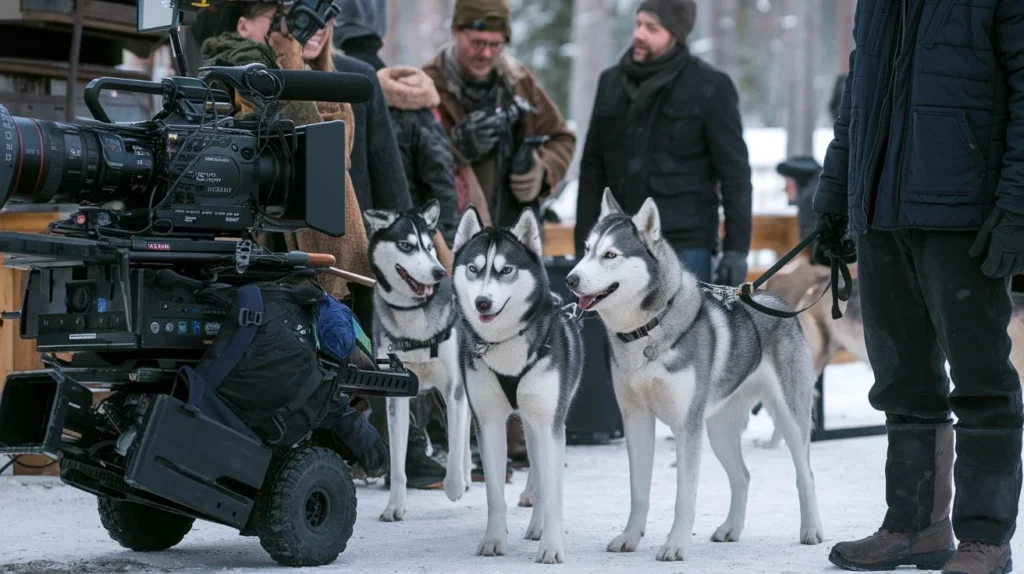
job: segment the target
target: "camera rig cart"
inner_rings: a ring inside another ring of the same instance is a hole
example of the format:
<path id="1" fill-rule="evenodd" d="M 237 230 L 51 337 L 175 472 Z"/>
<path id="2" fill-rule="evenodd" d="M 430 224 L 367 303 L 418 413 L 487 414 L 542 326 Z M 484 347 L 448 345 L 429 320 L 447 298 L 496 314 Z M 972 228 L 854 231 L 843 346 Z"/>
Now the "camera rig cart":
<path id="1" fill-rule="evenodd" d="M 351 454 L 334 434 L 314 429 L 294 445 L 273 447 L 215 415 L 186 404 L 175 390 L 181 370 L 196 365 L 218 334 L 226 312 L 195 297 L 199 286 L 216 283 L 237 286 L 263 281 L 313 280 L 324 272 L 373 283 L 335 268 L 332 255 L 272 251 L 256 241 L 258 234 L 311 229 L 336 237 L 344 235 L 344 174 L 336 155 L 344 152 L 344 122 L 328 122 L 297 127 L 279 117 L 281 99 L 364 102 L 373 88 L 364 76 L 329 72 L 290 72 L 254 66 L 202 68 L 199 78 L 188 78 L 178 57 L 180 76 L 149 82 L 100 78 L 89 84 L 84 97 L 96 120 L 69 124 L 14 117 L 0 104 L 0 204 L 76 203 L 81 207 L 69 218 L 51 225 L 48 235 L 0 232 L 3 265 L 29 270 L 20 311 L 1 310 L 0 320 L 18 320 L 20 337 L 36 341 L 46 368 L 9 374 L 0 392 L 0 455 L 42 454 L 59 460 L 62 481 L 98 496 L 100 519 L 113 540 L 136 551 L 162 550 L 179 544 L 197 518 L 236 528 L 244 535 L 257 536 L 274 561 L 293 566 L 327 565 L 345 549 L 355 522 L 355 488 L 345 462 Z M 317 358 L 336 399 L 345 391 L 390 396 L 416 396 L 419 382 L 394 356 L 351 364 Z M 110 124 L 97 95 L 108 88 L 163 96 L 164 108 L 152 120 L 130 124 Z M 330 0 L 282 2 L 296 11 L 289 26 L 304 25 L 306 38 L 333 13 Z M 140 24 L 169 13 L 172 45 L 178 56 L 176 1 L 141 0 Z M 232 92 L 254 104 L 254 113 L 238 118 Z M 110 393 L 94 406 L 94 391 Z M 196 3 L 179 2 L 179 8 L 195 10 Z"/>

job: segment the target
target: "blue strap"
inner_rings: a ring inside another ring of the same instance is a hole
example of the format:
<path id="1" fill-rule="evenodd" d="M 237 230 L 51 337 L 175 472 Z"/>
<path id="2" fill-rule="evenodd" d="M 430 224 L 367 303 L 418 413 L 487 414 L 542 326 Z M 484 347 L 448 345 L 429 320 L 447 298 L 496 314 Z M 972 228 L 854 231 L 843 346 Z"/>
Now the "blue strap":
<path id="1" fill-rule="evenodd" d="M 222 353 L 214 360 L 202 362 L 196 370 L 209 386 L 211 391 L 215 390 L 239 362 L 254 339 L 259 327 L 262 323 L 264 308 L 261 293 L 255 283 L 240 287 L 237 291 L 236 296 L 240 315 L 236 318 L 239 327 L 235 332 Z"/>

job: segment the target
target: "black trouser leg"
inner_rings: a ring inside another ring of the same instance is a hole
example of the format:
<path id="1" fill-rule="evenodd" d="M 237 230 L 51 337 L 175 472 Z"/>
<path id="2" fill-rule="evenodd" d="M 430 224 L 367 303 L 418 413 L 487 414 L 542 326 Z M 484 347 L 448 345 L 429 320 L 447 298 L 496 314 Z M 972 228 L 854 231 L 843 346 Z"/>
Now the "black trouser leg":
<path id="1" fill-rule="evenodd" d="M 886 499 L 888 508 L 882 527 L 893 532 L 918 532 L 948 517 L 952 498 L 953 436 L 948 406 L 949 381 L 945 373 L 944 360 L 922 291 L 910 246 L 898 234 L 873 232 L 858 238 L 858 279 L 867 351 L 876 378 L 868 397 L 872 406 L 887 414 L 888 446 L 886 465 Z"/>
<path id="2" fill-rule="evenodd" d="M 948 402 L 957 418 L 957 459 L 954 471 L 956 494 L 953 506 L 953 527 L 958 539 L 979 541 L 997 545 L 1008 542 L 1015 530 L 1021 486 L 1021 429 L 1024 419 L 1019 376 L 1009 359 L 1012 342 L 1007 331 L 1013 308 L 1009 279 L 991 279 L 981 274 L 980 261 L 969 258 L 967 252 L 975 236 L 974 232 L 911 232 L 910 239 L 926 280 L 921 283 L 942 347 L 949 362 L 954 387 Z"/>

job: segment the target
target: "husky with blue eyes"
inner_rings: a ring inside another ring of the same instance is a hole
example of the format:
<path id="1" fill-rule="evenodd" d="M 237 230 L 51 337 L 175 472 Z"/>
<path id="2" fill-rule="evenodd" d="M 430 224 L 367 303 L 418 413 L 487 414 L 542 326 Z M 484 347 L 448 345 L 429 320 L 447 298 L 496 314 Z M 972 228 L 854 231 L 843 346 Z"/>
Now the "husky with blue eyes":
<path id="1" fill-rule="evenodd" d="M 525 209 L 511 229 L 484 228 L 476 210 L 471 207 L 461 220 L 454 243 L 453 282 L 458 311 L 459 365 L 477 424 L 487 493 L 488 517 L 485 535 L 476 552 L 487 557 L 506 554 L 507 520 L 504 493 L 507 448 L 506 427 L 508 416 L 517 411 L 523 423 L 531 469 L 527 488 L 533 490 L 533 515 L 524 538 L 541 541 L 536 562 L 563 563 L 563 485 L 566 419 L 581 378 L 583 363 L 582 338 L 574 321 L 560 309 L 562 302 L 550 289 L 542 259 L 540 224 L 533 210 Z"/>
<path id="2" fill-rule="evenodd" d="M 432 239 L 438 224 L 440 208 L 436 200 L 431 200 L 420 208 L 403 212 L 367 210 L 364 214 L 369 240 L 369 259 L 377 280 L 374 293 L 374 346 L 378 355 L 384 357 L 393 352 L 418 377 L 420 394 L 436 388 L 444 398 L 447 407 L 448 455 L 444 491 L 453 502 L 459 500 L 471 483 L 472 462 L 469 441 L 469 407 L 459 373 L 454 323 L 456 319 L 451 280 L 438 260 Z M 410 398 L 389 398 L 387 399 L 390 442 L 390 495 L 388 504 L 380 519 L 387 522 L 403 520 L 406 509 L 406 481 L 405 465 L 409 431 Z"/>

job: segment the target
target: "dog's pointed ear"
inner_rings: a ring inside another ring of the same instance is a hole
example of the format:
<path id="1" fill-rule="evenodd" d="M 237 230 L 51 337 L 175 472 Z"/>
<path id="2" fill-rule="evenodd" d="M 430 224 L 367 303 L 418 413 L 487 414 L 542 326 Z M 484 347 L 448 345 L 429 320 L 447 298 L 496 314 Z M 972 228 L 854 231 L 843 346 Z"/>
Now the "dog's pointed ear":
<path id="1" fill-rule="evenodd" d="M 638 212 L 632 219 L 642 237 L 649 247 L 653 248 L 662 238 L 659 210 L 654 202 L 653 198 L 647 198 Z"/>
<path id="2" fill-rule="evenodd" d="M 399 216 L 396 212 L 382 210 L 367 210 L 363 212 L 363 216 L 368 237 L 372 237 L 377 232 L 387 228 L 397 220 Z"/>
<path id="3" fill-rule="evenodd" d="M 432 198 L 422 206 L 419 212 L 421 216 L 427 224 L 428 232 L 433 233 L 437 228 L 440 215 L 440 205 L 438 201 Z"/>
<path id="4" fill-rule="evenodd" d="M 615 199 L 610 188 L 606 187 L 603 194 L 599 219 L 602 219 L 607 216 L 613 214 L 623 213 L 623 210 Z"/>
<path id="5" fill-rule="evenodd" d="M 526 207 L 522 212 L 510 231 L 518 240 L 539 258 L 543 256 L 543 247 L 540 232 L 540 224 L 536 214 L 532 208 Z"/>
<path id="6" fill-rule="evenodd" d="M 470 205 L 463 215 L 457 230 L 452 249 L 453 254 L 459 251 L 470 239 L 483 230 L 483 225 L 478 212 L 474 206 Z"/>

